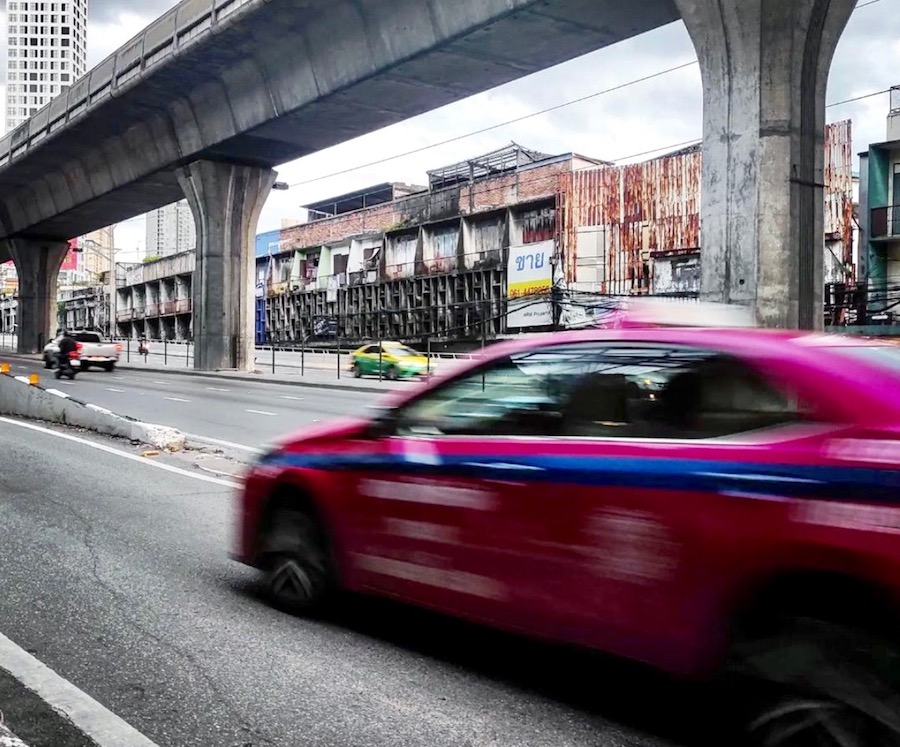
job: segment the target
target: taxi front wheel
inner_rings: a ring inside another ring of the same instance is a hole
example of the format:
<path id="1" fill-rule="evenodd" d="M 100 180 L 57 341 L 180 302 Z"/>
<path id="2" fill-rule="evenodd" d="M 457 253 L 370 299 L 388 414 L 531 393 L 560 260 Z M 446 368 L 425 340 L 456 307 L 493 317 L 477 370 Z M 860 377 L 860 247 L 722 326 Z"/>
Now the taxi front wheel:
<path id="1" fill-rule="evenodd" d="M 298 615 L 312 615 L 322 610 L 333 593 L 333 576 L 324 531 L 315 518 L 305 511 L 285 509 L 278 512 L 273 519 L 266 543 L 267 549 L 264 581 L 267 594 L 273 606 L 286 612 Z"/>
<path id="2" fill-rule="evenodd" d="M 742 717 L 746 740 L 749 745 L 769 745 L 773 747 L 900 747 L 900 647 L 887 636 L 842 624 L 808 618 L 788 619 L 769 635 L 739 644 L 735 650 L 736 671 L 750 688 Z"/>

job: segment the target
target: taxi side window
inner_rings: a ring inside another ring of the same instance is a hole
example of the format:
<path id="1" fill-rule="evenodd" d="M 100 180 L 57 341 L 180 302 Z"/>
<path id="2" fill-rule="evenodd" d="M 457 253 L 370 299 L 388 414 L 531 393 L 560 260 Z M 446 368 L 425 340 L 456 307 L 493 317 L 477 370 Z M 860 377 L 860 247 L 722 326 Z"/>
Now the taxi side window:
<path id="1" fill-rule="evenodd" d="M 513 436 L 552 435 L 557 433 L 560 416 L 560 398 L 554 391 L 551 375 L 538 376 L 527 373 L 516 360 L 506 359 L 500 363 L 452 382 L 419 398 L 398 412 L 399 433 L 405 435 L 458 435 L 483 436 L 496 435 Z"/>
<path id="2" fill-rule="evenodd" d="M 798 398 L 778 390 L 742 361 L 711 351 L 682 347 L 620 345 L 598 352 L 597 371 L 588 374 L 575 384 L 569 394 L 562 435 L 589 437 L 696 439 L 724 437 L 803 420 L 808 417 Z"/>
<path id="3" fill-rule="evenodd" d="M 665 395 L 668 400 L 668 411 L 671 415 L 667 425 L 676 429 L 680 438 L 713 438 L 738 434 L 809 419 L 809 412 L 798 397 L 775 388 L 758 373 L 741 362 L 731 358 L 717 356 L 701 363 L 670 381 Z"/>
<path id="4" fill-rule="evenodd" d="M 468 374 L 418 398 L 397 413 L 398 434 L 414 436 L 522 436 L 608 438 L 709 438 L 726 436 L 795 421 L 805 417 L 796 398 L 782 394 L 742 362 L 707 350 L 669 345 L 588 343 L 550 346 L 522 353 Z"/>

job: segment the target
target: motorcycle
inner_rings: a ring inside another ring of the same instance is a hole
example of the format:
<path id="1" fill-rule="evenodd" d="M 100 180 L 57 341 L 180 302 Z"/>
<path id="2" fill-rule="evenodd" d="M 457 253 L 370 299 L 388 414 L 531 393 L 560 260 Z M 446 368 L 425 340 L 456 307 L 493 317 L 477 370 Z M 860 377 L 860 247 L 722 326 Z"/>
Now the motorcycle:
<path id="1" fill-rule="evenodd" d="M 78 372 L 80 363 L 77 352 L 73 352 L 67 355 L 61 353 L 57 355 L 57 367 L 54 373 L 55 379 L 60 379 L 64 376 L 73 381 Z"/>

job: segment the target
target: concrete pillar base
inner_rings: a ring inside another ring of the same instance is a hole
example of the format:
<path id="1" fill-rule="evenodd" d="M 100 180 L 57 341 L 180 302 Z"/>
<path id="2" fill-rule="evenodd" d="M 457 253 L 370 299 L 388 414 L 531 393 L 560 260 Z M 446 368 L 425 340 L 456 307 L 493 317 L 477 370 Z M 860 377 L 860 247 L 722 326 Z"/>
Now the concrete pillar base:
<path id="1" fill-rule="evenodd" d="M 823 322 L 824 206 L 823 174 L 826 85 L 834 51 L 857 0 L 675 0 L 698 52 L 703 82 L 704 120 L 701 226 L 701 295 L 705 300 L 753 305 L 759 322 L 767 327 L 820 328 Z"/>
<path id="2" fill-rule="evenodd" d="M 193 331 L 195 348 L 194 369 L 206 371 L 227 369 L 252 370 L 254 342 L 255 233 L 259 215 L 276 178 L 276 172 L 270 169 L 199 160 L 179 170 L 178 179 L 194 215 L 197 236 L 196 267 L 193 278 Z"/>
<path id="3" fill-rule="evenodd" d="M 18 277 L 17 335 L 19 352 L 28 354 L 41 352 L 57 328 L 57 288 L 59 269 L 68 251 L 68 241 L 43 241 L 15 238 L 3 240 L 0 255 L 5 250 L 12 258 L 16 266 Z"/>

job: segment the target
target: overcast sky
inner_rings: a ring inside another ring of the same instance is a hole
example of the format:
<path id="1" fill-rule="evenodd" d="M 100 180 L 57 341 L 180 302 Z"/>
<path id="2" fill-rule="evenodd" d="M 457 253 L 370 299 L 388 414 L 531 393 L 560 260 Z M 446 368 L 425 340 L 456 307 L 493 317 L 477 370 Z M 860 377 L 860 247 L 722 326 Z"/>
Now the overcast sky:
<path id="1" fill-rule="evenodd" d="M 512 141 L 548 153 L 576 152 L 608 160 L 618 160 L 656 148 L 663 149 L 701 136 L 701 96 L 699 70 L 695 66 L 515 124 L 414 155 L 328 179 L 321 176 L 434 143 L 618 85 L 696 58 L 685 27 L 679 22 L 644 35 L 280 167 L 279 179 L 288 183 L 309 182 L 271 195 L 260 220 L 260 231 L 280 227 L 282 219 L 302 217 L 298 206 L 384 181 L 426 182 L 425 171 L 500 147 Z M 856 10 L 836 53 L 827 98 L 831 103 L 900 84 L 900 0 L 878 0 Z M 98 63 L 163 12 L 177 4 L 177 0 L 89 0 L 88 66 Z M 869 142 L 884 140 L 889 98 L 887 94 L 828 109 L 828 120 L 853 119 L 854 151 L 863 150 Z M 144 244 L 144 221 L 140 218 L 117 227 L 116 246 L 131 250 Z M 5 0 L 0 0 L 0 21 L 5 29 Z M 0 59 L 5 74 L 5 48 Z"/>

